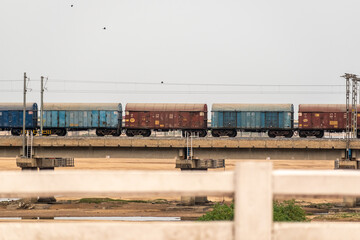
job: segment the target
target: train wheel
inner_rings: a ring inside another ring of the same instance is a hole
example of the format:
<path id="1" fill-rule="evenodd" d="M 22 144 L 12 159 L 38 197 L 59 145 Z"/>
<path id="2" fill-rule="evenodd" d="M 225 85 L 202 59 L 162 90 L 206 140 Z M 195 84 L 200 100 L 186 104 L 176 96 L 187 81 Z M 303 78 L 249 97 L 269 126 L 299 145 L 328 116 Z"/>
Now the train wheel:
<path id="1" fill-rule="evenodd" d="M 59 136 L 65 136 L 67 133 L 66 129 L 59 129 L 56 134 Z"/>
<path id="2" fill-rule="evenodd" d="M 215 137 L 220 137 L 219 133 L 216 131 L 212 130 L 211 133 L 212 136 Z"/>
<path id="3" fill-rule="evenodd" d="M 318 138 L 322 138 L 324 135 L 324 131 L 319 131 L 319 133 L 315 135 L 317 139 Z"/>
<path id="4" fill-rule="evenodd" d="M 207 133 L 207 131 L 205 130 L 201 130 L 199 134 L 199 137 L 206 137 Z"/>
<path id="5" fill-rule="evenodd" d="M 11 134 L 15 136 L 20 136 L 21 134 L 21 129 L 11 129 Z"/>
<path id="6" fill-rule="evenodd" d="M 291 138 L 294 134 L 294 132 L 292 130 L 287 133 L 289 134 L 284 135 L 286 139 L 287 138 Z"/>
<path id="7" fill-rule="evenodd" d="M 301 131 L 299 131 L 299 137 L 302 138 L 306 138 L 307 136 L 305 132 Z"/>
<path id="8" fill-rule="evenodd" d="M 150 137 L 151 135 L 151 130 L 144 130 L 144 131 L 141 135 L 144 137 Z"/>
<path id="9" fill-rule="evenodd" d="M 103 130 L 101 129 L 96 129 L 96 135 L 99 136 L 104 136 L 105 134 Z"/>
<path id="10" fill-rule="evenodd" d="M 126 132 L 125 132 L 128 137 L 134 137 L 134 135 L 132 131 L 130 130 L 126 130 Z"/>
<path id="11" fill-rule="evenodd" d="M 235 130 L 231 130 L 228 134 L 229 137 L 236 137 L 237 133 L 237 131 Z"/>
<path id="12" fill-rule="evenodd" d="M 271 138 L 275 138 L 276 136 L 274 132 L 272 131 L 268 131 L 268 136 Z"/>

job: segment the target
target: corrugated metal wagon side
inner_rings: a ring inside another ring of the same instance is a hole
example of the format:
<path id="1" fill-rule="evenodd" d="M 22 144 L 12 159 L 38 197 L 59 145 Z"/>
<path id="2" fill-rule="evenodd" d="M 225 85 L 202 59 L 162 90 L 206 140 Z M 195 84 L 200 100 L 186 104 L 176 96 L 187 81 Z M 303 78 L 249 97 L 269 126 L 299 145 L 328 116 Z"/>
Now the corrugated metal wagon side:
<path id="1" fill-rule="evenodd" d="M 11 135 L 19 135 L 22 133 L 23 123 L 23 103 L 0 103 L 0 130 L 5 131 L 11 131 Z M 36 103 L 27 103 L 26 106 L 25 125 L 27 130 L 37 130 L 37 111 L 38 111 Z"/>
<path id="2" fill-rule="evenodd" d="M 293 124 L 294 112 L 293 104 L 212 104 L 212 136 L 217 137 L 224 136 L 235 137 L 238 130 L 249 132 L 268 132 L 269 137 L 284 136 L 289 138 L 293 136 Z"/>
<path id="3" fill-rule="evenodd" d="M 141 135 L 147 137 L 151 135 L 151 130 L 158 131 L 163 131 L 182 130 L 183 135 L 194 133 L 202 137 L 205 137 L 207 133 L 207 104 L 190 104 L 156 103 L 127 103 L 125 111 L 125 127 L 127 136 L 131 137 L 137 135 Z"/>
<path id="4" fill-rule="evenodd" d="M 109 135 L 118 136 L 121 134 L 122 122 L 122 105 L 119 103 L 50 103 L 44 104 L 43 123 L 44 133 L 56 134 L 60 136 L 65 136 L 68 131 L 79 131 L 92 129 L 96 129 L 96 134 L 99 136 Z"/>
<path id="5" fill-rule="evenodd" d="M 308 136 L 315 136 L 318 138 L 322 138 L 325 131 L 334 132 L 341 132 L 346 130 L 346 104 L 300 104 L 299 107 L 298 117 L 299 119 L 299 136 L 304 138 Z M 360 118 L 360 114 L 358 114 L 357 119 L 358 125 Z M 350 108 L 349 120 L 351 117 L 351 106 Z M 358 107 L 357 111 L 360 112 L 360 107 Z"/>

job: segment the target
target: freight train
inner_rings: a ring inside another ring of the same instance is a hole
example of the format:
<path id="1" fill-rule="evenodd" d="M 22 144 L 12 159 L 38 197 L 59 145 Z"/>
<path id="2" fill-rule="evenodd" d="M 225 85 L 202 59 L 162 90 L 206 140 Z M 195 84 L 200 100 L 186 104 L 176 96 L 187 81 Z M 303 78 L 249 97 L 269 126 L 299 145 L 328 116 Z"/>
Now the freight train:
<path id="1" fill-rule="evenodd" d="M 294 128 L 294 104 L 213 104 L 211 111 L 211 126 L 208 126 L 208 109 L 207 104 L 154 103 L 128 103 L 123 114 L 122 103 L 52 103 L 43 105 L 43 135 L 53 135 L 64 136 L 70 131 L 95 130 L 97 136 L 107 135 L 120 136 L 123 131 L 128 137 L 139 136 L 149 137 L 154 130 L 164 132 L 181 130 L 184 137 L 193 133 L 204 138 L 210 130 L 213 137 L 219 137 L 224 136 L 235 137 L 239 131 L 248 132 L 267 132 L 268 136 L 272 138 L 279 136 L 291 138 L 296 130 L 302 138 L 313 136 L 321 139 L 325 132 L 345 132 L 347 119 L 345 105 L 337 104 L 300 104 L 298 112 L 298 127 Z M 21 135 L 23 125 L 23 105 L 15 103 L 0 103 L 0 131 L 11 131 L 11 135 Z M 27 130 L 38 131 L 40 127 L 40 112 L 36 103 L 28 103 L 26 107 L 26 116 L 25 126 Z M 356 119 L 359 122 L 360 113 Z"/>

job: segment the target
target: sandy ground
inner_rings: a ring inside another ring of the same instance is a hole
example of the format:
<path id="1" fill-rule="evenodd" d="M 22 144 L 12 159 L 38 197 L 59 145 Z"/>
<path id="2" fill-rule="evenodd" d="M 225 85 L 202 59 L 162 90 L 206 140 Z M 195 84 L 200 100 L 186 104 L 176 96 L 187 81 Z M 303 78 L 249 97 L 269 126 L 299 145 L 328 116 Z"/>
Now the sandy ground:
<path id="1" fill-rule="evenodd" d="M 195 219 L 211 209 L 209 206 L 179 206 L 180 198 L 168 198 L 160 203 L 153 198 L 146 198 L 147 202 L 128 202 L 124 203 L 118 202 L 94 203 L 79 203 L 77 198 L 57 197 L 58 202 L 55 204 L 42 204 L 26 203 L 26 206 L 21 206 L 25 201 L 18 202 L 0 203 L 0 217 L 41 217 L 92 216 L 145 216 L 178 217 L 189 220 Z M 63 170 L 158 170 L 181 171 L 175 168 L 175 159 L 152 159 L 98 158 L 76 158 L 74 168 L 57 168 Z M 260 161 L 272 161 L 274 169 L 333 169 L 334 161 L 317 160 L 257 160 Z M 15 158 L 0 158 L 0 171 L 20 171 L 15 162 Z M 308 198 L 304 199 L 297 199 L 297 201 L 320 203 L 329 203 L 342 201 L 339 199 L 317 199 Z M 225 169 L 218 169 L 215 171 L 229 171 L 234 169 L 236 163 L 244 160 L 227 159 Z M 228 198 L 215 197 L 209 197 L 209 201 L 224 202 L 230 203 L 232 199 Z M 129 200 L 133 200 L 135 198 L 123 197 L 118 198 Z M 141 199 L 137 196 L 136 200 Z"/>
<path id="2" fill-rule="evenodd" d="M 63 170 L 167 170 L 180 171 L 179 169 L 175 169 L 175 159 L 138 159 L 116 158 L 75 158 L 75 167 L 71 168 L 56 168 Z M 272 161 L 274 170 L 275 169 L 334 169 L 334 161 L 328 160 L 255 160 L 258 161 Z M 0 158 L 0 171 L 21 170 L 16 165 L 15 158 Z M 243 160 L 227 159 L 225 170 L 233 170 L 237 162 L 244 161 L 250 161 L 248 160 Z M 219 171 L 223 171 L 225 169 L 219 169 Z"/>

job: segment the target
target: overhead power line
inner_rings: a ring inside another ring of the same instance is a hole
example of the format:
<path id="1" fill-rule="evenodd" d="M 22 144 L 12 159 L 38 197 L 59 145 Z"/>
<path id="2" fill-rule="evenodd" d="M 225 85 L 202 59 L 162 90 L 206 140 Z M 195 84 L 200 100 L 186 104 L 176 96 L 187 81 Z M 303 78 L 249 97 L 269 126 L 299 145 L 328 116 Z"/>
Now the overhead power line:
<path id="1" fill-rule="evenodd" d="M 162 85 L 185 86 L 231 86 L 254 87 L 303 87 L 301 86 L 308 87 L 342 87 L 345 85 L 336 84 L 332 85 L 326 84 L 328 85 L 318 84 L 249 84 L 227 83 L 175 83 L 162 81 L 156 82 L 137 82 L 121 81 L 123 82 L 115 81 L 99 81 L 87 80 L 83 81 L 79 80 L 65 80 L 53 79 L 49 81 L 52 82 L 70 83 L 91 84 L 120 84 L 129 85 L 133 84 L 140 85 Z"/>
<path id="2" fill-rule="evenodd" d="M 5 79 L 0 79 L 0 82 L 23 82 L 23 80 L 13 80 L 15 79 L 11 80 Z"/>
<path id="3" fill-rule="evenodd" d="M 251 87 L 344 87 L 344 85 L 336 84 L 330 85 L 332 84 L 252 84 L 230 83 L 175 83 L 162 81 L 156 82 L 141 82 L 119 81 L 105 81 L 83 80 L 68 80 L 54 79 L 50 79 L 47 83 L 62 83 L 69 84 L 73 83 L 80 84 L 102 84 L 136 85 L 156 85 L 179 86 L 228 86 Z M 22 82 L 22 80 L 0 80 L 5 82 Z M 36 79 L 31 82 L 41 81 Z"/>
<path id="4" fill-rule="evenodd" d="M 221 94 L 225 95 L 232 94 L 244 94 L 242 95 L 251 94 L 259 94 L 266 95 L 264 94 L 270 95 L 274 94 L 291 95 L 295 94 L 310 95 L 323 95 L 330 94 L 328 95 L 339 94 L 344 94 L 340 91 L 263 91 L 259 90 L 253 91 L 254 90 L 246 91 L 247 90 L 239 91 L 175 91 L 163 91 L 141 90 L 142 91 L 136 90 L 119 91 L 115 90 L 48 90 L 48 92 L 52 93 L 56 93 L 63 94 L 61 93 L 70 94 L 100 94 L 104 93 L 109 94 L 121 94 L 130 95 L 139 94 L 146 95 L 144 94 L 153 95 L 161 95 L 172 94 L 185 95 L 190 94 L 205 95 L 209 94 L 212 95 L 217 94 L 221 95 Z M 21 90 L 11 89 L 1 89 L 0 92 L 22 92 Z"/>
<path id="5" fill-rule="evenodd" d="M 343 94 L 343 92 L 320 91 L 157 91 L 145 90 L 141 91 L 137 90 L 119 91 L 113 90 L 103 91 L 105 90 L 100 91 L 94 90 L 54 90 L 48 92 L 59 93 L 105 93 L 128 94 L 159 94 L 157 95 L 164 94 L 219 94 Z"/>

